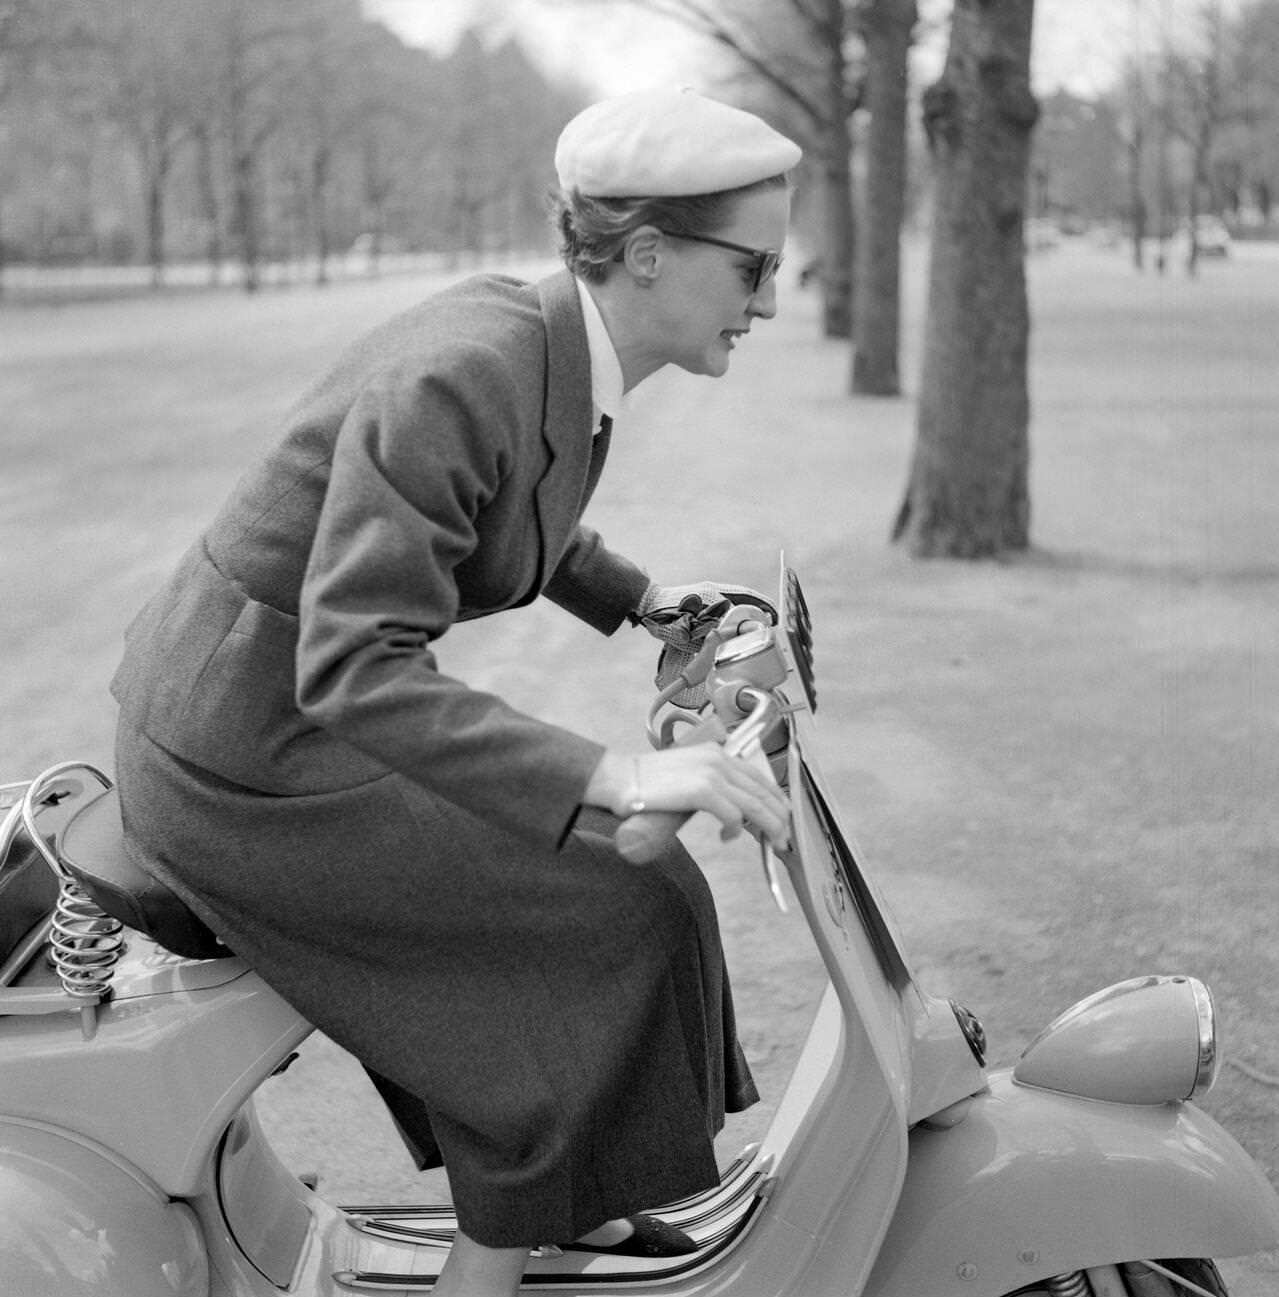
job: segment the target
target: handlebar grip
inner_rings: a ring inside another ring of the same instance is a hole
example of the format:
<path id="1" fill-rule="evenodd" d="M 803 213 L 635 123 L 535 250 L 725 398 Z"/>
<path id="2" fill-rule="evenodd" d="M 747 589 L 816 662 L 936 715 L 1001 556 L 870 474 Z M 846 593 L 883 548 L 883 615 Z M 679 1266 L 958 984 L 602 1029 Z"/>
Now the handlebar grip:
<path id="1" fill-rule="evenodd" d="M 620 825 L 615 835 L 615 845 L 620 855 L 630 863 L 640 864 L 649 863 L 674 840 L 678 832 L 695 812 L 689 811 L 642 811 L 628 817 Z"/>

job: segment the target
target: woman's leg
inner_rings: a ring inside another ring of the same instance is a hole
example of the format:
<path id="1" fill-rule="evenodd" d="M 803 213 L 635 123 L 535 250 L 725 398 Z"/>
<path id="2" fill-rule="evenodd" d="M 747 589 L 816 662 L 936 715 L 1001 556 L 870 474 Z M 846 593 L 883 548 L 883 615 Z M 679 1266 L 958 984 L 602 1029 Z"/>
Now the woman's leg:
<path id="1" fill-rule="evenodd" d="M 530 1248 L 491 1248 L 478 1244 L 459 1230 L 456 1234 L 454 1243 L 433 1291 L 434 1297 L 517 1297 L 521 1280 L 530 1252 Z"/>
<path id="2" fill-rule="evenodd" d="M 627 1218 L 607 1220 L 601 1227 L 580 1236 L 576 1241 L 596 1246 L 614 1246 L 625 1241 L 634 1234 L 634 1228 Z"/>

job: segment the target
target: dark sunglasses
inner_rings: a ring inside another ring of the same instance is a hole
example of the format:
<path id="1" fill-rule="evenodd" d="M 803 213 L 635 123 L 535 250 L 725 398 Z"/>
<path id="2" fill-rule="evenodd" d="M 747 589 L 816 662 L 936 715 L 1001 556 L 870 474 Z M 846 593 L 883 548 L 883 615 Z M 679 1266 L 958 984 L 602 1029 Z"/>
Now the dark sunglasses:
<path id="1" fill-rule="evenodd" d="M 783 261 L 783 254 L 779 251 L 768 249 L 758 249 L 711 237 L 678 233 L 666 230 L 659 231 L 668 237 L 708 244 L 737 252 L 755 259 L 752 268 L 754 277 L 750 291 L 752 295 L 758 292 L 776 273 Z"/>

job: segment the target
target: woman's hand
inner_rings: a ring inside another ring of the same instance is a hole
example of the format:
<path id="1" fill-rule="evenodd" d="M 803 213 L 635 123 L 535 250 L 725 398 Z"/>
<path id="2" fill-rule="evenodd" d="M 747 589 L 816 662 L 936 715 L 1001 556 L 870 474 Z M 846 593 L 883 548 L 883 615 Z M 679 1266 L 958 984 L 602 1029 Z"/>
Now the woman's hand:
<path id="1" fill-rule="evenodd" d="M 786 849 L 789 837 L 789 810 L 785 797 L 765 767 L 747 758 L 728 756 L 717 743 L 703 742 L 636 755 L 607 752 L 589 780 L 583 799 L 586 804 L 604 807 L 623 818 L 640 810 L 685 812 L 706 811 L 720 820 L 722 840 L 738 837 L 747 821 L 761 831 L 778 851 Z"/>
<path id="2" fill-rule="evenodd" d="M 777 611 L 764 595 L 748 587 L 704 581 L 696 584 L 666 587 L 650 584 L 635 612 L 635 622 L 663 643 L 655 680 L 657 687 L 663 691 L 686 671 L 702 647 L 708 634 L 733 606 L 745 606 L 756 610 L 756 619 L 768 624 L 777 624 Z M 696 710 L 706 701 L 705 687 L 699 681 L 670 698 L 678 706 Z"/>
<path id="3" fill-rule="evenodd" d="M 636 620 L 658 639 L 686 647 L 685 640 L 696 637 L 699 630 L 703 639 L 706 631 L 728 606 L 743 605 L 757 608 L 770 624 L 777 624 L 777 611 L 765 595 L 747 586 L 708 581 L 667 587 L 650 584 L 635 611 Z"/>

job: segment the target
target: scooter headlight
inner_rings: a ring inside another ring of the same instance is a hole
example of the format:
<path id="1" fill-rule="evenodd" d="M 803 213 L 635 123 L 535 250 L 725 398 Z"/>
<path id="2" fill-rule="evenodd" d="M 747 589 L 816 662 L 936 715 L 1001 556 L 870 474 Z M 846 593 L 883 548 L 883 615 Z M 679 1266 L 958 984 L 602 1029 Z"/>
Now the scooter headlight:
<path id="1" fill-rule="evenodd" d="M 1148 976 L 1117 983 L 1077 1003 L 1044 1029 L 1024 1051 L 1013 1072 L 1014 1081 L 1027 1085 L 1103 1101 L 1149 1105 L 1193 1099 L 1206 1093 L 1216 1081 L 1220 1058 L 1212 996 L 1199 979 L 1183 976 Z"/>

